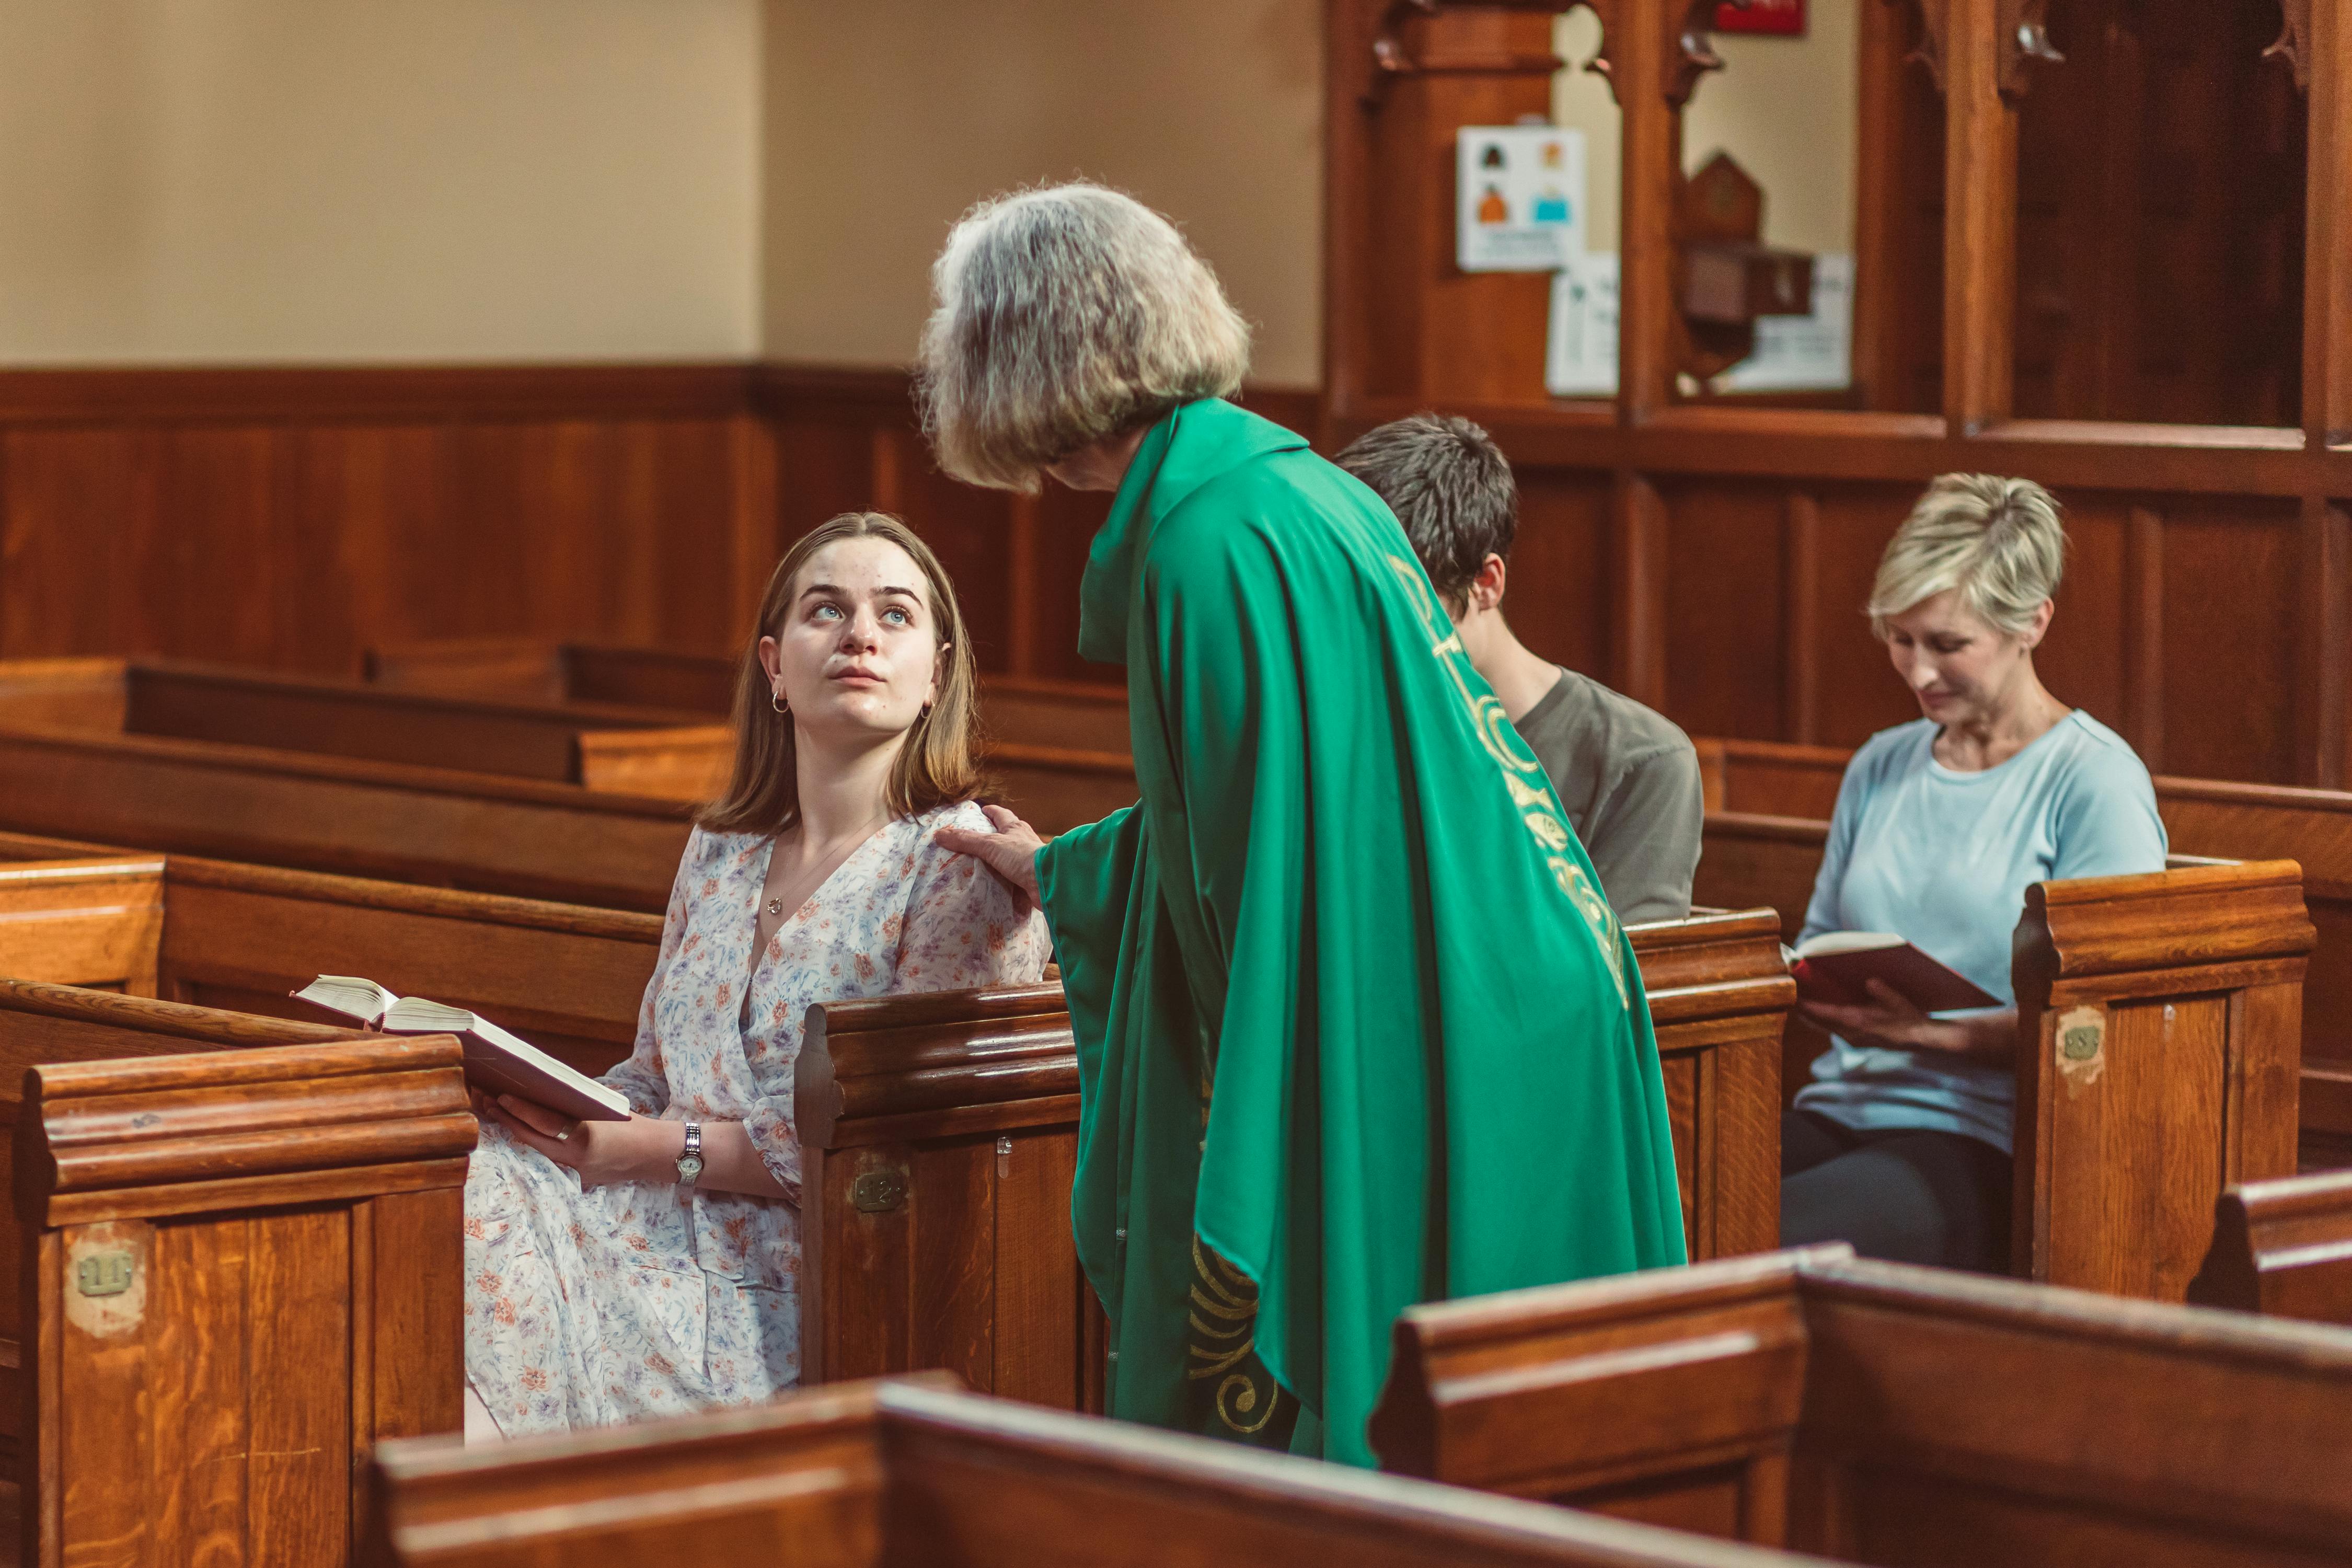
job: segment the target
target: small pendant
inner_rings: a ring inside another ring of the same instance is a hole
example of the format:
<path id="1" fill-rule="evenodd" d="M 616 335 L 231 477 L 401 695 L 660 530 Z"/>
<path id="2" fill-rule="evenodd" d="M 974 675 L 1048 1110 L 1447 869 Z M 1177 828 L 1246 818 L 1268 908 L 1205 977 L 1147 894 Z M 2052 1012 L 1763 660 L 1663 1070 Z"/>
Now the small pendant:
<path id="1" fill-rule="evenodd" d="M 779 898 L 772 898 L 766 901 L 765 908 L 767 914 L 772 917 L 780 917 L 783 911 L 782 900 Z"/>

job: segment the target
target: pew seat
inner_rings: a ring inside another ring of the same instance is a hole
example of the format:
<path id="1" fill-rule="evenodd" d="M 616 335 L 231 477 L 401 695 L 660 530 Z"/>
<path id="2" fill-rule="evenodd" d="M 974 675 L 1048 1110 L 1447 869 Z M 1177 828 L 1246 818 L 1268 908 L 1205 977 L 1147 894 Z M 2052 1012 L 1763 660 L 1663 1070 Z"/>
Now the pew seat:
<path id="1" fill-rule="evenodd" d="M 2312 1565 L 2352 1553 L 2352 1337 L 2328 1329 L 1854 1258 L 1840 1245 L 1411 1309 L 1396 1325 L 1394 1366 L 1370 1435 L 1386 1469 L 1860 1563 Z"/>
<path id="2" fill-rule="evenodd" d="M 2190 1302 L 2312 1321 L 2352 1326 L 2352 1171 L 2332 1170 L 2234 1185 L 2218 1202 L 2211 1244 L 2204 1265 L 2188 1290 Z"/>
<path id="3" fill-rule="evenodd" d="M 2307 1167 L 2352 1165 L 2352 793 L 2158 776 L 2153 783 L 2173 850 L 2184 856 L 2244 860 L 2293 859 L 2302 867 L 2306 903 L 2318 940 L 2306 973 L 2304 1026 L 2303 1162 Z M 1697 879 L 1706 902 L 1764 902 L 1784 912 L 1792 941 L 1819 865 L 1818 849 L 1807 862 L 1801 822 L 1826 824 L 1850 752 L 1839 749 L 1705 738 L 1697 742 L 1710 825 Z M 1811 1043 L 1819 1037 L 1801 1023 L 1795 1037 Z"/>
<path id="4" fill-rule="evenodd" d="M 1104 1333 L 1068 1234 L 1069 1196 L 1077 1160 L 1078 1065 L 1059 985 L 877 998 L 811 1008 L 794 1084 L 803 1152 L 803 1374 L 812 1384 L 943 1367 L 982 1390 L 1064 1408 L 1099 1409 Z M 1692 1256 L 1711 1258 L 1778 1245 L 1780 1032 L 1795 991 L 1780 961 L 1772 911 L 1748 910 L 1629 929 L 1653 1012 Z"/>
<path id="5" fill-rule="evenodd" d="M 105 1563 L 140 1568 L 212 1561 L 335 1564 L 350 1561 L 368 1447 L 381 1437 L 456 1431 L 462 1393 L 462 1184 L 476 1134 L 455 1038 L 379 1036 L 63 986 L 0 980 L 0 1119 L 15 1123 L 6 1160 L 14 1199 L 0 1249 L 0 1424 L 23 1499 L 18 1562 L 44 1568 Z"/>
<path id="6" fill-rule="evenodd" d="M 367 974 L 403 994 L 415 994 L 481 1013 L 592 1075 L 626 1056 L 659 950 L 662 917 L 204 859 L 191 855 L 145 856 L 20 835 L 0 834 L 0 974 L 311 1021 L 331 1017 L 288 995 L 320 973 Z"/>
<path id="7" fill-rule="evenodd" d="M 362 1560 L 370 1568 L 614 1568 L 695 1558 L 821 1568 L 1194 1568 L 1206 1564 L 1349 1563 L 1353 1568 L 1791 1568 L 1804 1559 L 1211 1442 L 1005 1403 L 908 1379 L 806 1392 L 757 1409 L 652 1423 L 604 1434 L 468 1450 L 388 1442 L 376 1450 L 373 1511 Z"/>
<path id="8" fill-rule="evenodd" d="M 356 760 L 415 764 L 687 800 L 709 798 L 732 752 L 724 724 L 684 725 L 670 710 L 600 703 L 546 704 L 402 690 L 370 684 L 179 660 L 73 658 L 0 661 L 0 729 L 54 729 L 260 747 Z"/>

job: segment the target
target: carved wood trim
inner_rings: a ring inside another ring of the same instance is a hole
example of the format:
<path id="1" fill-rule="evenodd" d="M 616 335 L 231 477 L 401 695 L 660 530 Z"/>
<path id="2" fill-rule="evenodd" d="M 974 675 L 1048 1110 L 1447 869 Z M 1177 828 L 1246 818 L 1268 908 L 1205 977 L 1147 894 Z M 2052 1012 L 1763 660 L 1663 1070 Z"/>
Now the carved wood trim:
<path id="1" fill-rule="evenodd" d="M 2013 100 L 2023 95 L 2029 85 L 2028 71 L 2033 63 L 2063 64 L 2064 58 L 2049 41 L 2046 27 L 2047 0 L 1998 0 L 1999 53 L 1996 82 L 2002 98 Z"/>
<path id="2" fill-rule="evenodd" d="M 1555 54 L 1467 53 L 1413 56 L 1401 36 L 1401 24 L 1413 16 L 1434 17 L 1444 8 L 1444 0 L 1392 0 L 1383 13 L 1371 46 L 1373 71 L 1364 102 L 1375 106 L 1390 82 L 1401 77 L 1444 75 L 1552 75 L 1568 64 Z M 1479 0 L 1479 4 L 1454 8 L 1561 14 L 1588 0 Z"/>
<path id="3" fill-rule="evenodd" d="M 1393 0 L 1385 12 L 1372 47 L 1374 71 L 1369 101 L 1375 101 L 1388 81 L 1402 76 L 1447 74 L 1552 74 L 1569 64 L 1555 55 L 1493 55 L 1414 58 L 1400 36 L 1400 24 L 1412 16 L 1435 16 L 1449 0 Z M 1717 0 L 1673 0 L 1664 12 L 1668 34 L 1660 89 L 1669 105 L 1684 107 L 1704 74 L 1722 68 L 1723 61 L 1711 47 L 1711 24 Z M 1602 38 L 1598 53 L 1581 68 L 1608 80 L 1613 96 L 1623 105 L 1615 40 L 1622 39 L 1622 0 L 1475 0 L 1475 5 L 1456 7 L 1502 11 L 1533 11 L 1562 16 L 1582 5 L 1591 9 L 1601 22 Z"/>
<path id="4" fill-rule="evenodd" d="M 2283 59 L 2288 64 L 2297 89 L 2307 95 L 2310 88 L 2311 62 L 2311 0 L 2280 0 L 2283 16 L 2282 30 L 2279 37 L 2263 50 L 2261 58 L 2265 60 Z"/>
<path id="5" fill-rule="evenodd" d="M 1920 18 L 1922 30 L 1920 46 L 1906 57 L 1906 62 L 1918 61 L 1927 68 L 1938 93 L 1946 90 L 1946 62 L 1948 56 L 1948 9 L 1947 0 L 1910 0 Z M 1890 0 L 1891 4 L 1903 5 L 1905 0 Z"/>

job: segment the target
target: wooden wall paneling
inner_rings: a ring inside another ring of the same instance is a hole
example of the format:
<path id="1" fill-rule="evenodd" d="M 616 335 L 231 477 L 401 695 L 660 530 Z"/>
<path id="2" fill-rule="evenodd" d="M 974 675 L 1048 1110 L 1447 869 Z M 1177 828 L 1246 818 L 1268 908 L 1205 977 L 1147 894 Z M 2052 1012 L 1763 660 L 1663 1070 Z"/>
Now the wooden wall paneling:
<path id="1" fill-rule="evenodd" d="M 1947 108 L 1943 413 L 1953 433 L 1970 436 L 2008 417 L 2012 392 L 2012 306 L 2015 278 L 2016 119 L 2000 89 L 2000 0 L 1926 0 L 1943 14 L 1941 76 Z"/>
<path id="2" fill-rule="evenodd" d="M 2303 426 L 2309 443 L 2315 447 L 2352 443 L 2352 212 L 2347 212 L 2344 194 L 2352 177 L 2352 19 L 2339 0 L 2316 0 L 2297 8 L 2306 30 L 2294 66 L 2307 102 L 2306 230 L 2304 311 Z"/>
<path id="3" fill-rule="evenodd" d="M 1615 638 L 1610 668 L 1610 685 L 1655 709 L 1667 704 L 1671 540 L 1666 505 L 1654 483 L 1638 473 L 1622 472 L 1616 476 L 1612 502 L 1612 624 Z"/>
<path id="4" fill-rule="evenodd" d="M 1668 100 L 1685 6 L 1677 0 L 1616 0 L 1604 17 L 1604 38 L 1621 122 L 1620 308 L 1618 417 L 1624 424 L 1639 424 L 1669 407 L 1675 390 L 1680 310 L 1674 296 L 1677 265 L 1674 205 L 1682 181 L 1680 100 Z"/>
<path id="5" fill-rule="evenodd" d="M 1549 7 L 1403 7 L 1374 0 L 1349 0 L 1341 9 L 1365 14 L 1354 26 L 1334 29 L 1352 47 L 1368 24 L 1391 68 L 1367 70 L 1363 58 L 1334 59 L 1327 100 L 1331 125 L 1369 140 L 1365 219 L 1383 239 L 1367 257 L 1360 294 L 1372 322 L 1362 342 L 1368 389 L 1400 393 L 1431 402 L 1489 399 L 1541 401 L 1550 279 L 1541 274 L 1465 273 L 1454 266 L 1454 155 L 1457 127 L 1517 123 L 1521 115 L 1549 116 L 1551 79 L 1561 64 L 1552 51 L 1552 13 Z"/>
<path id="6" fill-rule="evenodd" d="M 1815 744 L 1820 732 L 1822 670 L 1819 655 L 1823 631 L 1820 604 L 1822 531 L 1819 502 L 1811 493 L 1793 492 L 1787 497 L 1780 563 L 1782 652 L 1781 737 L 1798 743 Z"/>
<path id="7" fill-rule="evenodd" d="M 1612 537 L 1611 481 L 1606 475 L 1522 467 L 1518 471 L 1519 522 L 1509 564 L 1504 609 L 1516 633 L 1537 653 L 1570 668 L 1602 679 L 1612 667 L 1617 629 L 1610 564 L 1619 541 Z"/>
<path id="8" fill-rule="evenodd" d="M 2117 726 L 2152 773 L 2164 772 L 2164 695 L 2165 536 L 2162 518 L 2152 508 L 2133 507 L 2126 517 L 2125 540 L 2123 657 L 2125 692 Z"/>
<path id="9" fill-rule="evenodd" d="M 1818 578 L 1810 591 L 1816 608 L 1817 644 L 1811 656 L 1819 671 L 1814 731 L 1807 743 L 1853 747 L 1881 729 L 1918 717 L 1918 708 L 1901 679 L 1890 667 L 1885 647 L 1873 636 L 1865 612 L 1879 557 L 1917 496 L 1912 488 L 1838 486 L 1821 489 L 1815 500 L 1819 542 L 1813 556 Z"/>
<path id="10" fill-rule="evenodd" d="M 2061 701 L 2083 709 L 2130 739 L 2126 646 L 2130 618 L 2126 599 L 2126 569 L 2133 510 L 2109 495 L 2071 493 L 2061 498 L 2070 543 L 2051 629 L 2035 658 L 2038 673 Z"/>
<path id="11" fill-rule="evenodd" d="M 1784 558 L 1789 506 L 1785 494 L 1757 486 L 1685 485 L 1661 490 L 1665 519 L 1664 644 L 1664 710 L 1690 733 L 1761 740 L 1786 739 Z"/>
<path id="12" fill-rule="evenodd" d="M 2302 542 L 2294 511 L 2268 507 L 2185 504 L 2165 514 L 2164 757 L 2168 773 L 2197 778 L 2290 783 L 2305 775 L 2296 764 L 2296 627 Z"/>
<path id="13" fill-rule="evenodd" d="M 2319 496 L 2305 500 L 2301 514 L 2296 662 L 2295 754 L 2304 783 L 2321 788 L 2342 789 L 2352 772 L 2347 766 L 2347 746 L 2352 746 L 2352 518 L 2342 506 Z"/>
<path id="14" fill-rule="evenodd" d="M 1026 612 L 1034 622 L 1029 637 L 1033 667 L 1025 673 L 1050 679 L 1109 684 L 1124 682 L 1124 666 L 1093 663 L 1079 658 L 1080 589 L 1094 536 L 1107 519 L 1111 497 L 1098 493 L 1078 492 L 1050 483 L 1034 503 L 1034 546 Z"/>

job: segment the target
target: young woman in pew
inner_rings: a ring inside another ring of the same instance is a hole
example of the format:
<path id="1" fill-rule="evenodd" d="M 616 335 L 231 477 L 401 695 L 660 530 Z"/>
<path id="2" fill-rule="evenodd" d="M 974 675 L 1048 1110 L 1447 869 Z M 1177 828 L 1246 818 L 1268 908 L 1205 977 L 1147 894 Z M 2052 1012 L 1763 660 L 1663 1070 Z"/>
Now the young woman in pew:
<path id="1" fill-rule="evenodd" d="M 1884 552 L 1869 607 L 1874 627 L 1925 716 L 1875 735 L 1857 752 L 1843 780 L 1802 935 L 1844 930 L 1897 933 L 1999 997 L 2011 997 L 2011 943 L 2028 885 L 2042 880 L 2161 871 L 2168 846 L 2147 769 L 2119 735 L 2050 694 L 2036 674 L 2032 653 L 2050 627 L 2066 542 L 2055 500 L 2030 480 L 1948 474 L 1931 485 Z M 1865 1256 L 1994 1271 L 2009 1265 L 2016 1009 L 1929 1016 L 1874 981 L 1872 1004 L 1848 1006 L 1801 996 L 1801 1012 L 1834 1037 L 1783 1121 L 1782 1244 L 1847 1240 Z"/>
<path id="2" fill-rule="evenodd" d="M 627 1094 L 635 1114 L 625 1122 L 579 1122 L 509 1097 L 482 1107 L 486 1122 L 466 1189 L 468 1428 L 482 1436 L 590 1426 L 767 1397 L 795 1384 L 798 1371 L 799 1153 L 791 1098 L 803 1016 L 815 1002 L 1038 980 L 1048 954 L 1044 921 L 975 863 L 934 841 L 942 826 L 987 827 L 978 805 L 973 664 L 950 581 L 930 551 L 897 520 L 869 512 L 835 518 L 796 542 L 772 576 L 739 682 L 737 756 L 728 794 L 702 812 L 679 868 L 633 1056 L 604 1080 Z"/>

